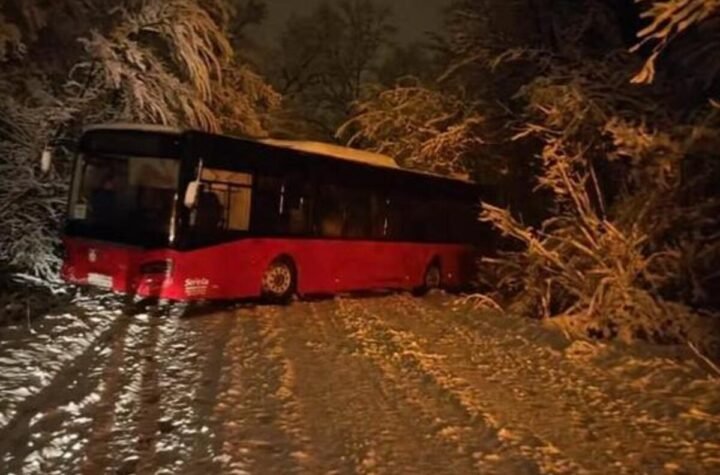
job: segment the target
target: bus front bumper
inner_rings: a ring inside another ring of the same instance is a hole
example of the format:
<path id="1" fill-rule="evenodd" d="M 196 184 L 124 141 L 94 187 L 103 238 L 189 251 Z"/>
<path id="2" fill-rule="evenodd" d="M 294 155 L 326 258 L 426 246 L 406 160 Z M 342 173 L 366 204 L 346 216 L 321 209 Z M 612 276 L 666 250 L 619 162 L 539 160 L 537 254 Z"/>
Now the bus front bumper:
<path id="1" fill-rule="evenodd" d="M 64 280 L 72 284 L 85 285 L 118 293 L 175 300 L 185 299 L 186 295 L 182 286 L 177 285 L 173 275 L 173 260 L 168 250 L 148 251 L 140 248 L 124 247 L 73 238 L 65 239 L 66 253 L 61 273 Z"/>

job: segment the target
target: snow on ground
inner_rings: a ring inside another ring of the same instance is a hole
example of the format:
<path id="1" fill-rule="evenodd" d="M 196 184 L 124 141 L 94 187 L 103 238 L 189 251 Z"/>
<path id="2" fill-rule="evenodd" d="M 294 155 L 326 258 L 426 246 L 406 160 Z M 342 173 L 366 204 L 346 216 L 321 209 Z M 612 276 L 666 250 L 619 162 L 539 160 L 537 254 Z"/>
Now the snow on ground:
<path id="1" fill-rule="evenodd" d="M 22 325 L 0 330 L 0 473 L 53 474 L 78 473 L 357 473 L 361 474 L 428 473 L 564 474 L 587 473 L 720 473 L 720 381 L 711 377 L 703 363 L 685 348 L 573 342 L 534 323 L 456 305 L 453 298 L 439 294 L 420 299 L 405 295 L 302 302 L 286 307 L 244 305 L 184 312 L 179 307 L 151 309 L 146 313 L 128 314 L 116 300 L 78 300 L 65 312 L 34 321 L 32 330 Z"/>
<path id="2" fill-rule="evenodd" d="M 191 321 L 172 317 L 161 327 L 157 353 L 164 356 L 158 361 L 161 366 L 158 383 L 160 414 L 157 423 L 157 432 L 154 444 L 155 461 L 154 466 L 157 474 L 189 473 L 194 471 L 193 467 L 213 460 L 215 455 L 207 426 L 216 390 L 217 381 L 213 373 L 220 370 L 219 358 L 222 352 L 227 316 L 209 314 L 204 317 L 205 325 L 193 325 Z"/>
<path id="3" fill-rule="evenodd" d="M 98 342 L 98 338 L 109 329 L 121 311 L 104 306 L 96 298 L 80 297 L 73 302 L 73 313 L 63 313 L 45 316 L 40 322 L 32 321 L 0 329 L 0 393 L 3 397 L 0 401 L 0 431 L 12 421 L 19 404 L 31 397 L 37 395 L 70 363 Z M 102 351 L 99 345 L 94 351 Z"/>

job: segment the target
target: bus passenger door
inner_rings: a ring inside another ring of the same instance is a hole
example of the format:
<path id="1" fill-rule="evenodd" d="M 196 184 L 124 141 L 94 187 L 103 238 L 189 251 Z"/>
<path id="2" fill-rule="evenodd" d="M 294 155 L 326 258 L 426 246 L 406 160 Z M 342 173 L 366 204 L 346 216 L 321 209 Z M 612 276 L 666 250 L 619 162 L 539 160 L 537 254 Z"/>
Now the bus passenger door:
<path id="1" fill-rule="evenodd" d="M 315 252 L 317 258 L 313 265 L 317 267 L 317 284 L 325 291 L 332 292 L 340 290 L 351 290 L 354 279 L 351 272 L 363 272 L 361 268 L 352 271 L 354 258 L 353 243 L 345 238 L 345 226 L 347 219 L 347 195 L 344 189 L 334 184 L 319 184 L 315 206 L 314 219 L 314 233 L 317 238 Z"/>
<path id="2" fill-rule="evenodd" d="M 374 195 L 370 190 L 362 188 L 346 188 L 344 195 L 345 206 L 344 213 L 343 238 L 345 239 L 345 264 L 343 269 L 344 279 L 347 285 L 355 289 L 365 289 L 378 286 L 378 280 L 381 276 L 383 252 L 373 238 L 373 205 Z"/>
<path id="3" fill-rule="evenodd" d="M 372 234 L 373 246 L 371 260 L 374 264 L 372 274 L 374 286 L 393 288 L 402 286 L 404 281 L 404 253 L 401 244 L 395 241 L 401 236 L 401 222 L 396 200 L 393 196 L 375 191 L 371 196 L 372 224 Z"/>

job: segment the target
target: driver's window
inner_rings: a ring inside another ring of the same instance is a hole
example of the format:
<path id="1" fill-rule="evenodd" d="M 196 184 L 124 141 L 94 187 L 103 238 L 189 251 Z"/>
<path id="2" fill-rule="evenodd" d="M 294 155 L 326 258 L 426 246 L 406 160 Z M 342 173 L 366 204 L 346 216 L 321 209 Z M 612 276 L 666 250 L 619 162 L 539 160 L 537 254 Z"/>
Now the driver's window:
<path id="1" fill-rule="evenodd" d="M 201 187 L 197 202 L 195 226 L 204 232 L 211 232 L 223 229 L 226 221 L 227 209 L 227 185 L 205 183 Z"/>

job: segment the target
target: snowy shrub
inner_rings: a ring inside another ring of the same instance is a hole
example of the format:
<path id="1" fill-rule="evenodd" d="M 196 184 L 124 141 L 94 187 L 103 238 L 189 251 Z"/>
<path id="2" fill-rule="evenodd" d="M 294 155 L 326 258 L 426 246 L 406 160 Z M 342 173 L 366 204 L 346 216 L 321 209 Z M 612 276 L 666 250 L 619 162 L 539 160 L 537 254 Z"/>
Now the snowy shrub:
<path id="1" fill-rule="evenodd" d="M 534 136 L 542 139 L 541 170 L 537 177 L 538 187 L 551 193 L 555 200 L 550 217 L 536 230 L 517 222 L 509 212 L 486 204 L 481 218 L 521 245 L 521 249 L 487 261 L 500 267 L 498 289 L 511 298 L 513 311 L 552 320 L 554 324 L 575 335 L 649 339 L 657 341 L 691 342 L 709 352 L 717 352 L 717 332 L 710 331 L 717 319 L 701 317 L 696 307 L 712 305 L 710 288 L 718 282 L 715 269 L 720 262 L 719 197 L 710 183 L 720 177 L 717 166 L 704 169 L 704 173 L 683 174 L 692 155 L 702 154 L 717 144 L 717 120 L 698 119 L 687 125 L 658 105 L 655 98 L 612 79 L 619 69 L 597 63 L 587 70 L 573 65 L 574 78 L 568 81 L 564 67 L 526 86 L 522 93 L 527 100 L 527 127 L 517 137 Z"/>
<path id="2" fill-rule="evenodd" d="M 427 88 L 409 79 L 394 88 L 382 91 L 372 99 L 358 103 L 356 115 L 339 129 L 338 136 L 343 137 L 349 146 L 357 146 L 394 157 L 403 166 L 448 174 L 467 174 L 471 158 L 477 154 L 483 144 L 479 131 L 483 121 L 476 104 L 461 97 L 443 91 Z"/>
<path id="3" fill-rule="evenodd" d="M 492 224 L 504 235 L 522 244 L 519 251 L 503 253 L 495 258 L 488 258 L 485 262 L 497 266 L 496 290 L 512 298 L 511 311 L 536 318 L 553 318 L 552 323 L 575 336 L 618 337 L 628 341 L 641 338 L 664 342 L 691 341 L 707 350 L 717 343 L 707 331 L 712 322 L 702 318 L 687 305 L 670 301 L 663 296 L 663 290 L 671 280 L 677 277 L 678 250 L 670 247 L 653 250 L 653 244 L 643 228 L 643 218 L 638 212 L 655 212 L 648 207 L 631 215 L 636 221 L 623 222 L 602 216 L 594 202 L 599 190 L 595 189 L 587 161 L 580 155 L 569 155 L 559 142 L 547 143 L 543 155 L 544 171 L 541 178 L 542 186 L 551 190 L 556 199 L 557 211 L 536 230 L 515 220 L 508 211 L 485 203 L 481 219 Z"/>
<path id="4" fill-rule="evenodd" d="M 47 90 L 47 85 L 33 80 L 23 88 L 13 87 L 9 84 L 0 82 L 0 86 L 13 90 L 26 99 L 22 104 L 13 96 L 0 97 L 0 191 L 0 221 L 3 231 L 0 235 L 0 261 L 16 270 L 20 270 L 43 276 L 52 276 L 58 270 L 59 260 L 57 251 L 58 239 L 56 228 L 65 210 L 64 206 L 67 189 L 68 163 L 61 160 L 49 176 L 42 176 L 39 167 L 39 159 L 44 148 L 53 138 L 58 126 L 70 118 L 73 111 L 53 97 Z"/>

